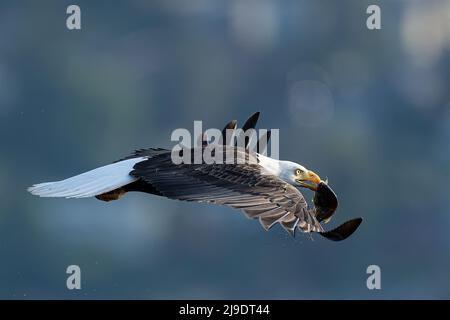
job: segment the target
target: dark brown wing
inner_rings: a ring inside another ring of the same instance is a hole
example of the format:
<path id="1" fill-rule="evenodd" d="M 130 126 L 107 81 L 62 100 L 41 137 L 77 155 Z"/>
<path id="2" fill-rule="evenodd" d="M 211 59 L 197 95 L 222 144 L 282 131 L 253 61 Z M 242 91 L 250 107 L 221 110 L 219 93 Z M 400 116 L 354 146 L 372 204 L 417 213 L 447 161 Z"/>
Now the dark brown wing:
<path id="1" fill-rule="evenodd" d="M 236 157 L 246 157 L 248 163 L 242 164 L 173 164 L 170 152 L 163 153 L 155 155 L 147 160 L 136 164 L 131 174 L 150 184 L 163 196 L 173 199 L 210 203 L 224 205 L 243 210 L 249 218 L 258 218 L 262 225 L 266 230 L 279 222 L 289 233 L 294 234 L 296 226 L 304 232 L 323 232 L 322 228 L 314 215 L 307 210 L 307 204 L 303 196 L 296 188 L 274 176 L 269 174 L 257 163 L 257 159 L 253 154 L 231 147 L 226 147 L 235 152 Z"/>

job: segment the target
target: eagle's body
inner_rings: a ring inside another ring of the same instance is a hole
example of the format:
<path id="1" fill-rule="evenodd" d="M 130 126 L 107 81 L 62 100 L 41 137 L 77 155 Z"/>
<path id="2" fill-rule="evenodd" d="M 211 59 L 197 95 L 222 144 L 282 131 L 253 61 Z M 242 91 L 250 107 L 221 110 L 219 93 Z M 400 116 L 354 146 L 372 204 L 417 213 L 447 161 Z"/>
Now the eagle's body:
<path id="1" fill-rule="evenodd" d="M 94 197 L 106 201 L 115 200 L 127 192 L 138 191 L 180 200 L 202 202 L 225 205 L 241 210 L 250 218 L 258 218 L 262 225 L 267 230 L 278 222 L 290 233 L 294 233 L 296 227 L 305 232 L 323 232 L 322 227 L 313 214 L 299 190 L 289 183 L 289 177 L 293 176 L 296 170 L 307 170 L 293 162 L 279 161 L 235 146 L 222 146 L 228 152 L 234 153 L 235 161 L 231 164 L 174 164 L 171 157 L 172 151 L 163 149 L 152 149 L 138 150 L 132 155 L 116 162 L 61 181 L 37 184 L 28 189 L 31 193 L 43 197 L 54 197 L 77 198 Z"/>
<path id="2" fill-rule="evenodd" d="M 131 155 L 108 165 L 59 181 L 36 184 L 28 189 L 32 194 L 44 197 L 84 198 L 93 197 L 105 201 L 117 200 L 127 192 L 135 191 L 148 193 L 173 199 L 223 205 L 242 210 L 248 218 L 258 218 L 262 226 L 267 230 L 277 223 L 294 236 L 296 228 L 305 233 L 316 232 L 329 239 L 336 241 L 343 240 L 353 233 L 361 222 L 360 218 L 351 220 L 330 231 L 324 232 L 320 222 L 329 220 L 337 208 L 337 198 L 327 183 L 322 182 L 317 174 L 294 162 L 273 159 L 258 153 L 260 146 L 266 145 L 261 139 L 270 140 L 270 130 L 266 135 L 260 138 L 255 151 L 249 150 L 247 137 L 244 148 L 233 145 L 217 145 L 215 155 L 222 153 L 226 161 L 212 163 L 203 161 L 199 162 L 189 161 L 180 163 L 173 161 L 172 151 L 158 148 L 154 148 L 137 150 Z M 300 191 L 299 186 L 315 190 L 314 207 L 310 209 Z M 182 149 L 182 153 L 190 155 L 192 160 L 196 151 L 204 151 L 208 145 L 201 136 L 202 147 L 190 149 Z M 259 113 L 254 113 L 243 126 L 243 132 L 255 127 Z M 222 134 L 225 138 L 225 130 L 236 130 L 236 121 L 233 120 L 226 125 Z"/>

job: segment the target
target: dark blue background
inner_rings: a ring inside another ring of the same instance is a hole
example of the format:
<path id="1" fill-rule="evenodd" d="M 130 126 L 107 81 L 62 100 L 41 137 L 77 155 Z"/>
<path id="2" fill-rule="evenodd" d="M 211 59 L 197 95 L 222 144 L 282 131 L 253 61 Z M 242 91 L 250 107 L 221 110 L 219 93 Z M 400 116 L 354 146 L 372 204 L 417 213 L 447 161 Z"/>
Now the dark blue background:
<path id="1" fill-rule="evenodd" d="M 77 1 L 82 13 L 82 31 L 68 31 L 65 25 L 67 1 L 3 1 L 0 7 L 0 194 L 0 298 L 278 298 L 450 298 L 449 170 L 450 112 L 450 30 L 448 1 L 161 1 L 126 1 Z M 313 242 L 304 234 L 292 239 L 278 226 L 268 232 L 236 211 L 227 208 L 179 202 L 142 194 L 128 194 L 119 202 L 105 203 L 92 199 L 72 200 L 35 198 L 25 191 L 33 183 L 62 179 L 116 160 L 140 147 L 173 147 L 169 137 L 174 128 L 192 128 L 193 120 L 203 120 L 206 127 L 221 127 L 230 119 L 242 120 L 258 109 L 261 113 L 260 127 L 280 129 L 280 158 L 295 161 L 327 177 L 340 198 L 340 208 L 328 228 L 357 215 L 366 219 L 356 234 L 346 241 L 336 244 L 315 236 Z M 67 291 L 65 270 L 72 263 L 82 267 L 82 291 Z M 366 287 L 366 267 L 372 263 L 382 267 L 382 290 L 370 292 Z M 381 5 L 382 30 L 371 31 L 366 28 L 367 5 Z"/>

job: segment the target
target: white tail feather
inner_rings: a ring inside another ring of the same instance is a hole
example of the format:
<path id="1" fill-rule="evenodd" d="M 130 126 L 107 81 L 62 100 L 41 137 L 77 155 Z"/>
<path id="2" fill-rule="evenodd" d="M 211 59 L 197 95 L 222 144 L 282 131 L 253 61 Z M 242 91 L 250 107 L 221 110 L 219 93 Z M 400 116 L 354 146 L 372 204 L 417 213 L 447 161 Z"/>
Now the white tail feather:
<path id="1" fill-rule="evenodd" d="M 134 165 L 139 162 L 146 160 L 146 156 L 122 161 L 97 168 L 92 170 L 69 178 L 64 180 L 53 182 L 47 182 L 34 185 L 28 189 L 29 192 L 40 197 L 54 197 L 77 198 L 93 197 L 93 196 L 108 192 L 138 180 L 129 174 L 133 169 Z"/>

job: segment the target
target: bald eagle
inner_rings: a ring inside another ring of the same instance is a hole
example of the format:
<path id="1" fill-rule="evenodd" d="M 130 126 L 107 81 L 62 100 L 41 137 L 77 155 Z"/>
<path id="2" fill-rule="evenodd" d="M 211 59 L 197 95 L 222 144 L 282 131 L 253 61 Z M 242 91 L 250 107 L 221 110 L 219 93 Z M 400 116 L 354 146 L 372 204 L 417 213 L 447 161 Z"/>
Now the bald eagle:
<path id="1" fill-rule="evenodd" d="M 331 231 L 325 232 L 321 224 L 322 221 L 329 219 L 337 208 L 337 199 L 331 189 L 320 178 L 316 173 L 295 162 L 277 160 L 258 153 L 259 140 L 255 151 L 249 150 L 246 142 L 244 148 L 234 145 L 222 145 L 223 153 L 232 153 L 236 161 L 232 163 L 187 163 L 175 164 L 172 160 L 172 150 L 153 148 L 137 150 L 131 155 L 113 163 L 60 181 L 35 184 L 27 190 L 33 194 L 42 197 L 84 198 L 93 197 L 103 201 L 116 200 L 128 192 L 137 191 L 179 200 L 223 205 L 240 210 L 249 218 L 257 218 L 266 231 L 278 223 L 290 234 L 294 237 L 296 228 L 304 233 L 316 232 L 332 240 L 343 240 L 355 231 L 361 221 L 350 221 Z M 315 208 L 308 208 L 306 200 L 298 188 L 307 188 L 315 191 Z M 254 113 L 241 128 L 245 131 L 255 126 L 260 113 Z M 227 129 L 236 130 L 237 121 L 232 121 L 225 126 L 223 133 Z M 206 148 L 208 144 L 204 141 L 200 149 Z M 194 153 L 195 148 L 182 151 Z M 264 138 L 270 140 L 270 130 Z"/>

